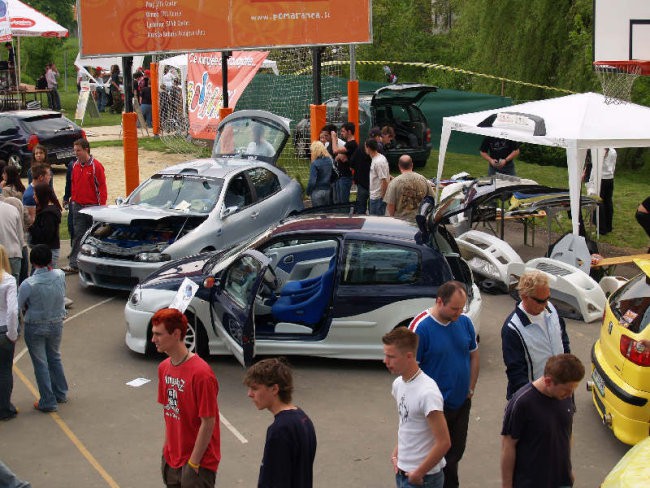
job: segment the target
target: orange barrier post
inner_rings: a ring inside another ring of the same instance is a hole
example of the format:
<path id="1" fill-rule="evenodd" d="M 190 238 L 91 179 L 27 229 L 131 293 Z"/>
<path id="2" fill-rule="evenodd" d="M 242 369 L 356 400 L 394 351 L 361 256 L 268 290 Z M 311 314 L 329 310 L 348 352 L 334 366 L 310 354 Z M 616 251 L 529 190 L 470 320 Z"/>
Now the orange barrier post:
<path id="1" fill-rule="evenodd" d="M 322 128 L 326 123 L 326 106 L 322 104 L 318 105 L 310 104 L 310 130 L 311 142 L 319 140 L 320 132 Z"/>
<path id="2" fill-rule="evenodd" d="M 349 80 L 348 83 L 348 122 L 354 123 L 355 127 L 355 139 L 360 143 L 359 116 L 359 84 L 357 80 Z"/>
<path id="3" fill-rule="evenodd" d="M 219 109 L 219 120 L 222 121 L 226 117 L 234 112 L 234 109 L 231 107 L 223 107 Z"/>
<path id="4" fill-rule="evenodd" d="M 155 136 L 158 136 L 160 132 L 159 97 L 159 86 L 158 67 L 158 63 L 150 63 L 150 81 L 152 104 L 152 120 L 153 132 Z"/>
<path id="5" fill-rule="evenodd" d="M 126 195 L 129 195 L 139 184 L 138 142 L 137 131 L 137 114 L 133 112 L 122 114 L 123 136 L 123 151 L 124 157 L 125 185 Z"/>

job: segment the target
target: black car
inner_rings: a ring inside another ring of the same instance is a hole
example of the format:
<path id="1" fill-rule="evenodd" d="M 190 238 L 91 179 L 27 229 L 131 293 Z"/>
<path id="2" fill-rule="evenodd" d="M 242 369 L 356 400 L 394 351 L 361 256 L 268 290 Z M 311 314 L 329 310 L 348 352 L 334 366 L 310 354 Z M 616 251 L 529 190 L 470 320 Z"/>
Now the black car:
<path id="1" fill-rule="evenodd" d="M 392 145 L 386 148 L 386 157 L 391 165 L 396 166 L 400 156 L 404 154 L 410 155 L 416 167 L 424 167 L 432 149 L 431 134 L 426 117 L 417 104 L 425 95 L 438 89 L 434 86 L 410 83 L 386 85 L 372 93 L 359 94 L 359 140 L 361 144 L 369 137 L 370 128 L 389 126 L 395 130 L 395 139 Z M 334 124 L 340 128 L 348 119 L 348 97 L 336 97 L 325 101 L 327 124 Z M 296 124 L 294 143 L 298 157 L 309 157 L 310 135 L 310 118 L 304 118 Z"/>
<path id="2" fill-rule="evenodd" d="M 27 170 L 31 163 L 33 147 L 40 143 L 48 150 L 48 163 L 53 164 L 67 164 L 75 158 L 73 144 L 75 140 L 86 137 L 84 130 L 59 112 L 43 110 L 20 110 L 16 111 L 0 112 L 0 159 L 4 159 L 8 164 L 20 168 L 22 177 L 27 174 Z"/>

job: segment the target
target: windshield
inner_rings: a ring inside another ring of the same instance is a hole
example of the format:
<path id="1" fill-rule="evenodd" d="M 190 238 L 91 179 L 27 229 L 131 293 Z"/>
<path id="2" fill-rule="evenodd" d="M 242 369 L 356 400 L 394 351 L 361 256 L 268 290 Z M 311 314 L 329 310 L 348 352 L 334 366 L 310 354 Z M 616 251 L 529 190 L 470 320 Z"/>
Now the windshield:
<path id="1" fill-rule="evenodd" d="M 240 118 L 228 123 L 221 127 L 214 145 L 212 155 L 214 157 L 234 154 L 275 159 L 276 155 L 282 147 L 287 136 L 283 129 L 266 121 L 248 118 Z"/>
<path id="2" fill-rule="evenodd" d="M 223 186 L 223 179 L 209 178 L 192 175 L 171 175 L 157 174 L 144 183 L 131 194 L 126 203 L 130 205 L 139 205 L 164 209 L 170 209 L 188 213 L 195 213 L 208 214 L 216 204 Z"/>
<path id="3" fill-rule="evenodd" d="M 642 332 L 646 327 L 650 321 L 650 277 L 642 274 L 637 276 L 616 292 L 610 299 L 610 307 L 613 313 L 621 325 L 626 328 L 635 333 Z"/>

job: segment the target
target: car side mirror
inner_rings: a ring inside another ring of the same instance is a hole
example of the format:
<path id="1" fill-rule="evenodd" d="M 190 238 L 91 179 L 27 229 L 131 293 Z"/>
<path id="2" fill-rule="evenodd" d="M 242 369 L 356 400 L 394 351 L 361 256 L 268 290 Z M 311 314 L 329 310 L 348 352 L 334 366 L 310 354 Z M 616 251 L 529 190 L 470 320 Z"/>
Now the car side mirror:
<path id="1" fill-rule="evenodd" d="M 124 204 L 125 200 L 125 198 L 123 197 L 117 197 L 115 200 L 115 204 L 119 206 L 122 206 Z"/>
<path id="2" fill-rule="evenodd" d="M 230 215 L 236 213 L 240 207 L 236 206 L 230 206 L 225 208 L 224 208 L 221 213 L 221 218 L 223 219 Z"/>

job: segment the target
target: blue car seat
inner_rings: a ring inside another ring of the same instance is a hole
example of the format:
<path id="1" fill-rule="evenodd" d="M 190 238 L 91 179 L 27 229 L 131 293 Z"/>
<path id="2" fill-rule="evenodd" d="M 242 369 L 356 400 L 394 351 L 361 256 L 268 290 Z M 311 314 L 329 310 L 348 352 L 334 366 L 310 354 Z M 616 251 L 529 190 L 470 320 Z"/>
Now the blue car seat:
<path id="1" fill-rule="evenodd" d="M 333 257 L 327 271 L 319 277 L 301 281 L 288 283 L 281 291 L 281 295 L 272 306 L 272 315 L 277 321 L 310 325 L 315 325 L 319 323 L 329 302 L 335 276 L 336 264 L 336 257 Z M 289 291 L 285 289 L 291 284 Z"/>

